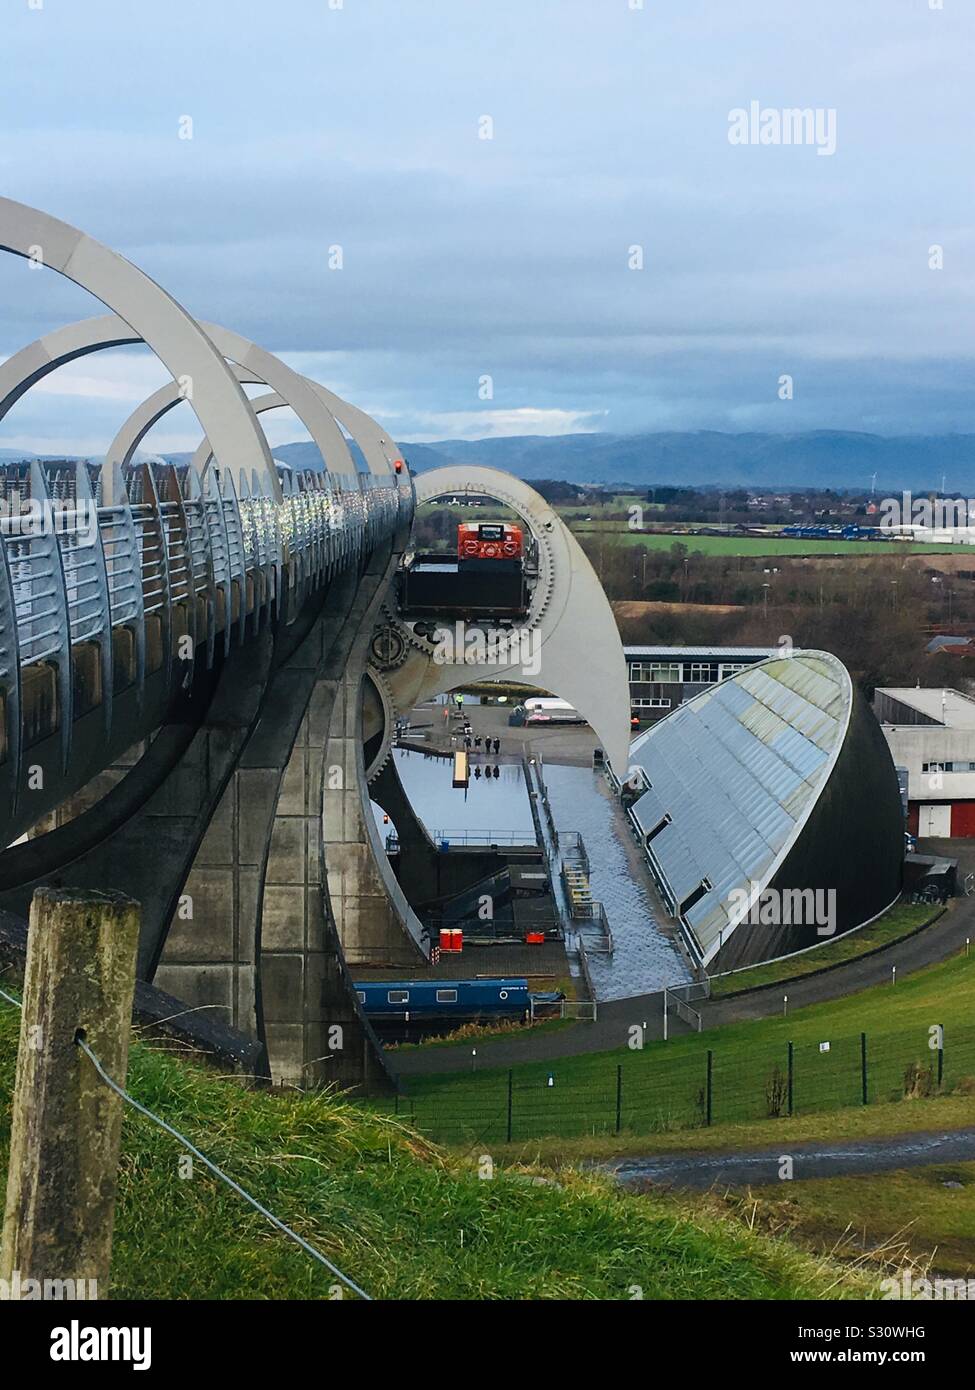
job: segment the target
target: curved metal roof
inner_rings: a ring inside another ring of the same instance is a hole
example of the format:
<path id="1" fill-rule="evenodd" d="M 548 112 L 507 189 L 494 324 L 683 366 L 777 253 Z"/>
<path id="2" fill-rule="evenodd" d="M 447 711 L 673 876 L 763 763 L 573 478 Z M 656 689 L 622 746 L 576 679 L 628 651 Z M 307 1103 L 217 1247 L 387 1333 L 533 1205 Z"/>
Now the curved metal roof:
<path id="1" fill-rule="evenodd" d="M 793 845 L 826 782 L 849 725 L 853 694 L 850 676 L 838 658 L 824 652 L 802 651 L 756 664 L 712 687 L 653 725 L 631 744 L 630 769 L 640 766 L 650 786 L 632 806 L 632 816 L 645 837 L 646 851 L 668 904 L 693 935 L 703 965 L 714 956 L 742 916 L 730 894 L 737 888 L 760 893 Z"/>

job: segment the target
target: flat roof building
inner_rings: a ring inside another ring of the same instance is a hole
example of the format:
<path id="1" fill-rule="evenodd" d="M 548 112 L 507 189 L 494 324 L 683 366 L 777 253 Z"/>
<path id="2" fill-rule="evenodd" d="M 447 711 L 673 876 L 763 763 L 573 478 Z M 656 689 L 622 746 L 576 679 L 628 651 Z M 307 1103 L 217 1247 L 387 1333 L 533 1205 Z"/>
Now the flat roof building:
<path id="1" fill-rule="evenodd" d="M 635 645 L 623 647 L 628 670 L 632 714 L 642 728 L 657 721 L 679 706 L 728 676 L 779 653 L 779 649 L 770 647 L 744 647 Z"/>
<path id="2" fill-rule="evenodd" d="M 886 687 L 875 690 L 874 709 L 896 765 L 907 771 L 908 829 L 922 837 L 965 838 L 975 837 L 975 699 L 951 687 Z"/>

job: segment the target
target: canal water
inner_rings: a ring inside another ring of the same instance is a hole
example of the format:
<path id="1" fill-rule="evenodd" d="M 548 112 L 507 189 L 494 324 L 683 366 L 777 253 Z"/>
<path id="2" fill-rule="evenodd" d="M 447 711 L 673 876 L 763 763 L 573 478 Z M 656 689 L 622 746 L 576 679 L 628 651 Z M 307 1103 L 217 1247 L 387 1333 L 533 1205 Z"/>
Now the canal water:
<path id="1" fill-rule="evenodd" d="M 536 837 L 531 809 L 520 761 L 509 762 L 486 755 L 472 757 L 471 777 L 468 788 L 453 788 L 452 783 L 453 759 L 397 748 L 393 752 L 396 768 L 412 806 L 428 831 L 498 832 L 509 843 L 514 836 L 524 837 L 524 843 L 535 844 Z M 479 779 L 474 773 L 478 766 L 483 774 Z M 499 769 L 497 778 L 492 774 L 495 767 Z M 491 776 L 484 775 L 485 769 L 491 769 Z"/>
<path id="2" fill-rule="evenodd" d="M 592 895 L 604 904 L 614 940 L 613 955 L 589 953 L 590 972 L 597 999 L 605 1001 L 654 992 L 668 985 L 687 982 L 692 977 L 676 945 L 660 928 L 645 869 L 627 829 L 623 814 L 602 775 L 589 768 L 546 763 L 543 774 L 556 829 L 581 833 L 589 857 Z M 482 755 L 481 768 L 499 766 L 499 777 L 472 777 L 468 789 L 452 787 L 452 759 L 397 748 L 393 751 L 398 773 L 414 809 L 429 832 L 462 832 L 490 838 L 490 831 L 510 841 L 514 835 L 534 844 L 537 838 L 521 761 L 504 762 Z"/>

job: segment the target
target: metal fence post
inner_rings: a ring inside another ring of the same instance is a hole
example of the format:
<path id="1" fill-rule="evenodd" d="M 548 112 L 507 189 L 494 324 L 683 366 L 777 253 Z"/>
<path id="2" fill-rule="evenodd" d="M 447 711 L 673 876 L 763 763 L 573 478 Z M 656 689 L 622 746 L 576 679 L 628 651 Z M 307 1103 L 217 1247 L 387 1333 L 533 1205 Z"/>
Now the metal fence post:
<path id="1" fill-rule="evenodd" d="M 507 1081 L 507 1142 L 511 1143 L 513 1128 L 513 1069 L 509 1069 Z"/>
<path id="2" fill-rule="evenodd" d="M 616 1091 L 616 1132 L 618 1135 L 621 1131 L 622 1109 L 622 1065 L 618 1063 L 617 1068 Z"/>
<path id="3" fill-rule="evenodd" d="M 712 1123 L 713 1093 L 713 1051 L 709 1049 L 707 1053 L 706 1078 L 706 1124 L 709 1128 Z"/>
<path id="4" fill-rule="evenodd" d="M 944 1025 L 939 1025 L 939 1042 L 937 1066 L 937 1084 L 939 1089 L 942 1087 L 944 1074 L 944 1052 L 945 1042 Z"/>
<path id="5" fill-rule="evenodd" d="M 788 1048 L 787 1073 L 787 1098 L 788 1114 L 791 1118 L 794 1112 L 794 1046 L 792 1041 L 788 1041 Z"/>
<path id="6" fill-rule="evenodd" d="M 868 1072 L 867 1049 L 867 1036 L 865 1032 L 861 1032 L 860 1039 L 861 1043 L 860 1052 L 861 1087 L 862 1105 L 868 1105 Z"/>

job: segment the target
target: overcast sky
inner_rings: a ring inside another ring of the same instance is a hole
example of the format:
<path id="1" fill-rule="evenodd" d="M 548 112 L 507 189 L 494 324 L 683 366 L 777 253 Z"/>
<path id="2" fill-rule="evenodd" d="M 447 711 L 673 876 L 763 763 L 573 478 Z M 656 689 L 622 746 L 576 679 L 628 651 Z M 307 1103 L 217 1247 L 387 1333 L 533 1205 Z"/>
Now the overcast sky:
<path id="1" fill-rule="evenodd" d="M 73 223 L 132 258 L 198 316 L 234 326 L 377 415 L 401 440 L 589 430 L 849 428 L 891 433 L 975 430 L 973 264 L 975 4 L 962 0 L 818 0 L 626 0 L 342 0 L 165 0 L 27 0 L 0 0 L 0 188 Z M 166 376 L 144 350 L 103 354 L 63 370 L 20 402 L 0 426 L 0 446 L 100 453 L 130 410 Z M 0 355 L 101 306 L 62 278 L 0 255 Z M 731 144 L 731 111 L 772 109 L 835 111 L 835 152 L 820 154 L 816 145 Z M 149 441 L 158 450 L 195 447 L 200 433 L 186 406 L 158 426 Z M 267 425 L 273 444 L 302 434 L 281 412 Z M 793 377 L 794 399 L 779 399 L 781 376 Z M 928 268 L 933 245 L 943 246 L 943 270 Z M 329 269 L 331 247 L 341 247 L 343 268 Z M 180 139 L 181 118 L 189 116 L 193 139 Z M 644 269 L 629 268 L 641 246 Z"/>

